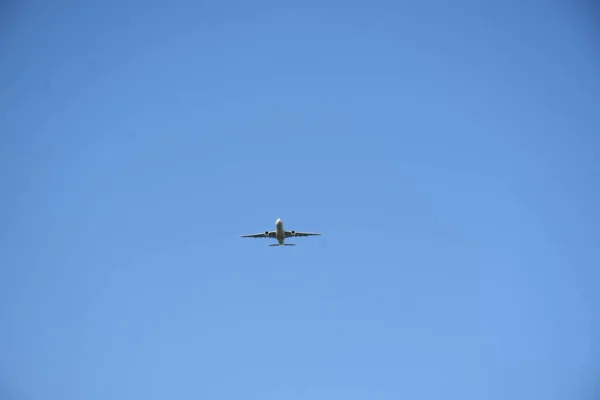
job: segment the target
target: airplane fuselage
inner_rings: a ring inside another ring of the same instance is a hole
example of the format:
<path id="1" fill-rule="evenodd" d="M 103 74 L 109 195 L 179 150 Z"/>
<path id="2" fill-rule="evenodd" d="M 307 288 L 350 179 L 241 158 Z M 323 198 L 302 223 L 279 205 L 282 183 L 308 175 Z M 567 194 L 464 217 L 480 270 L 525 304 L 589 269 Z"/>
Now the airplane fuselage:
<path id="1" fill-rule="evenodd" d="M 285 239 L 285 231 L 284 229 L 282 220 L 278 218 L 275 223 L 276 227 L 276 238 L 278 242 L 280 245 L 284 245 Z"/>

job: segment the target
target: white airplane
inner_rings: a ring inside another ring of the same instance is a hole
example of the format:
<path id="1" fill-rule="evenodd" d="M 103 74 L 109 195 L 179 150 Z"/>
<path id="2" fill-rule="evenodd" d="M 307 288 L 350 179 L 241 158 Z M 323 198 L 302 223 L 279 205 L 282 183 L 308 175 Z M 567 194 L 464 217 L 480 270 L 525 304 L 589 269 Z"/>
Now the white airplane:
<path id="1" fill-rule="evenodd" d="M 285 238 L 296 237 L 318 236 L 322 233 L 297 232 L 293 230 L 289 231 L 284 230 L 283 225 L 283 221 L 279 218 L 275 221 L 276 231 L 265 231 L 264 233 L 260 233 L 247 235 L 242 235 L 241 238 L 273 238 L 277 239 L 278 243 L 269 245 L 270 246 L 295 246 L 295 244 L 289 244 L 285 243 Z"/>

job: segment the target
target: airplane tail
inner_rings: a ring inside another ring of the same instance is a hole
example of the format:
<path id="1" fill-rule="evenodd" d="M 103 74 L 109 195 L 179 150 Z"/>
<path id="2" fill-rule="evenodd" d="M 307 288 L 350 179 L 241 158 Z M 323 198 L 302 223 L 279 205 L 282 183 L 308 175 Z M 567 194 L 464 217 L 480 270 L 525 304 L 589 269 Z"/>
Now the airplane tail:
<path id="1" fill-rule="evenodd" d="M 292 244 L 284 243 L 283 245 L 277 244 L 270 244 L 269 247 L 282 246 L 296 246 L 296 244 Z"/>

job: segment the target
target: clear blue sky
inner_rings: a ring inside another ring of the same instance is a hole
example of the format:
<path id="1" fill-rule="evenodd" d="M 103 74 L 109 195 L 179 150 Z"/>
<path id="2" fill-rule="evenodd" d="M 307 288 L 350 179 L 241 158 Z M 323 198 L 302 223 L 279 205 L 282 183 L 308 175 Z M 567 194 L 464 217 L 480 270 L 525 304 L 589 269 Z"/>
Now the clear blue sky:
<path id="1" fill-rule="evenodd" d="M 326 3 L 306 2 L 117 2 L 62 5 L 54 2 L 4 5 L 0 49 L 0 398 L 13 400 L 248 399 L 478 399 L 574 399 L 589 393 L 598 373 L 599 238 L 600 60 L 592 22 L 581 9 L 552 7 L 551 2 L 452 2 L 348 2 Z M 239 235 L 272 229 L 278 216 L 288 229 L 322 231 L 323 237 L 294 240 L 298 247 L 270 248 L 266 240 L 240 239 Z"/>

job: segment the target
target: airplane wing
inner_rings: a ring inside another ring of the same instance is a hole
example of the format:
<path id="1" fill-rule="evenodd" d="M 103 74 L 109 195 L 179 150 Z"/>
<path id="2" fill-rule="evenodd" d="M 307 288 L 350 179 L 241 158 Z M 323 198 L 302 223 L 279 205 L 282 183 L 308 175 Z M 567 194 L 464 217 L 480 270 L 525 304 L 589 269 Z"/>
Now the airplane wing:
<path id="1" fill-rule="evenodd" d="M 265 231 L 267 232 L 253 234 L 245 235 L 240 236 L 243 238 L 275 238 L 276 236 L 276 232 L 274 231 Z"/>
<path id="2" fill-rule="evenodd" d="M 286 231 L 285 233 L 285 237 L 287 238 L 292 237 L 299 237 L 316 236 L 320 236 L 321 234 L 322 233 L 303 232 L 290 231 Z"/>

